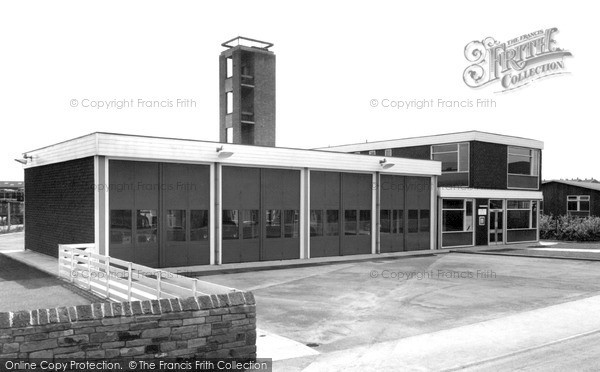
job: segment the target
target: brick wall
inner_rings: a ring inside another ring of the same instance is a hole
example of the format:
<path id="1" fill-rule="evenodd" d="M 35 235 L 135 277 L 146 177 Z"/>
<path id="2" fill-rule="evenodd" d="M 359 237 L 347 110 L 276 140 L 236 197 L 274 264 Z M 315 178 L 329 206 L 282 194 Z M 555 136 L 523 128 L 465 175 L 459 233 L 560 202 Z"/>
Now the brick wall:
<path id="1" fill-rule="evenodd" d="M 17 358 L 21 359 L 36 358 L 50 359 L 55 358 L 118 359 L 159 358 L 231 358 L 250 359 L 256 357 L 256 322 L 255 301 L 252 292 L 233 292 L 228 294 L 212 295 L 179 299 L 167 299 L 118 303 L 103 303 L 27 311 L 0 313 L 0 358 Z"/>
<path id="2" fill-rule="evenodd" d="M 470 185 L 474 188 L 499 189 L 507 189 L 507 165 L 508 161 L 507 154 L 508 148 L 506 145 L 482 142 L 472 140 L 470 158 L 471 163 L 470 170 Z"/>
<path id="3" fill-rule="evenodd" d="M 58 253 L 57 248 L 59 244 L 73 244 L 94 242 L 94 164 L 93 157 L 90 157 L 71 161 L 26 169 L 25 174 L 25 248 L 57 257 Z"/>

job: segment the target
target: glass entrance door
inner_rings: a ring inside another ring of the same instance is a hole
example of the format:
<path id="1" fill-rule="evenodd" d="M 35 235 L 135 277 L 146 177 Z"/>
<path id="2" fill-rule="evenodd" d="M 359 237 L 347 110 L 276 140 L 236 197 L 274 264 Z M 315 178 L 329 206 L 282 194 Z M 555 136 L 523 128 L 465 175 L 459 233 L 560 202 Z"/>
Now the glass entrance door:
<path id="1" fill-rule="evenodd" d="M 503 200 L 490 200 L 489 214 L 489 245 L 504 244 L 504 221 Z"/>

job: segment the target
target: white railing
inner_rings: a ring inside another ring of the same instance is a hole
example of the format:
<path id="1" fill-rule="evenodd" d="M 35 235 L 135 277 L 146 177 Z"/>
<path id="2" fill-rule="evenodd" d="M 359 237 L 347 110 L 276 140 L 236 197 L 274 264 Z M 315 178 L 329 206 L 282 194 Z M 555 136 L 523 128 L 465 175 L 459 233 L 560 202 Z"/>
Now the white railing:
<path id="1" fill-rule="evenodd" d="M 222 294 L 236 291 L 235 289 L 183 276 L 173 273 L 98 254 L 93 252 L 95 245 L 91 244 L 79 244 L 59 245 L 58 270 L 59 276 L 68 279 L 74 284 L 114 301 L 128 301 L 186 297 L 215 294 Z"/>

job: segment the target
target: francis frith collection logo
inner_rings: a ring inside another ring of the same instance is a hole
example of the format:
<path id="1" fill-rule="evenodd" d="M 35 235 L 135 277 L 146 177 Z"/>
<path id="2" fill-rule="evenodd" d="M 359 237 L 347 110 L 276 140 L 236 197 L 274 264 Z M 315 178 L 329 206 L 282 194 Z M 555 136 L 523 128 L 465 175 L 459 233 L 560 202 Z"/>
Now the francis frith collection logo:
<path id="1" fill-rule="evenodd" d="M 502 43 L 491 37 L 487 37 L 481 41 L 473 41 L 467 44 L 464 51 L 466 59 L 473 64 L 466 68 L 463 74 L 464 81 L 469 87 L 474 88 L 484 87 L 496 82 L 500 84 L 501 88 L 498 92 L 508 91 L 528 84 L 541 78 L 560 75 L 566 73 L 564 58 L 571 56 L 570 52 L 558 47 L 555 38 L 558 28 L 549 28 L 539 30 L 514 38 Z"/>

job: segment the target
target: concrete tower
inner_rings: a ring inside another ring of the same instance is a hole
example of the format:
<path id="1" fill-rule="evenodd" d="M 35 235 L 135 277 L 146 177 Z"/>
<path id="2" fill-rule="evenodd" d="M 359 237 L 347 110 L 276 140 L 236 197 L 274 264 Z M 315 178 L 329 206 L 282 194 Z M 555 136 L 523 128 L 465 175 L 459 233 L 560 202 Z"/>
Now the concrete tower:
<path id="1" fill-rule="evenodd" d="M 276 100 L 275 81 L 275 54 L 268 50 L 274 44 L 243 37 L 237 37 L 222 44 L 226 49 L 220 54 L 219 61 L 220 119 L 220 142 L 229 143 L 268 146 L 275 146 L 276 131 L 275 106 Z"/>

